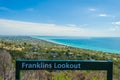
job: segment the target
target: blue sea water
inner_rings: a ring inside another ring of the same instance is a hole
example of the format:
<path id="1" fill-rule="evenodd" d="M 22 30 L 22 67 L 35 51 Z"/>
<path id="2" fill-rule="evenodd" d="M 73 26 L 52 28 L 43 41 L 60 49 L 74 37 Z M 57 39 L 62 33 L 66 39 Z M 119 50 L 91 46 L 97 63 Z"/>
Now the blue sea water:
<path id="1" fill-rule="evenodd" d="M 74 47 L 86 49 L 94 50 L 106 52 L 115 53 L 120 54 L 120 37 L 63 37 L 49 36 L 32 36 L 35 38 L 42 39 L 53 42 L 60 44 L 62 44 Z"/>

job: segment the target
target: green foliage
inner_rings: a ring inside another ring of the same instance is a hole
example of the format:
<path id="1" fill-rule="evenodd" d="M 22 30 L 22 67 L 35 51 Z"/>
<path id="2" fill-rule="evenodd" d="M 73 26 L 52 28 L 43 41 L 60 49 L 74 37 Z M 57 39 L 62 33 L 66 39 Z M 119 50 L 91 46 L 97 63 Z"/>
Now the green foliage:
<path id="1" fill-rule="evenodd" d="M 0 80 L 3 80 L 1 76 L 0 75 Z"/>
<path id="2" fill-rule="evenodd" d="M 13 60 L 20 59 L 25 59 L 25 53 L 23 51 L 11 50 L 10 53 L 13 59 Z"/>
<path id="3" fill-rule="evenodd" d="M 93 77 L 92 80 L 98 80 L 98 78 L 97 77 Z"/>
<path id="4" fill-rule="evenodd" d="M 54 77 L 53 78 L 52 80 L 73 80 L 64 74 L 62 73 Z"/>

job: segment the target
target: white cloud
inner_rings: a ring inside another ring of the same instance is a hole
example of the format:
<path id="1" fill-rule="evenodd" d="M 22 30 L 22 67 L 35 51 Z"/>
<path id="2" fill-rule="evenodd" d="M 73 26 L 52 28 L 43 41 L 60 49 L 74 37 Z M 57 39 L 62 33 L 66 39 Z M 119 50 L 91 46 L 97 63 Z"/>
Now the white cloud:
<path id="1" fill-rule="evenodd" d="M 97 16 L 104 17 L 108 17 L 110 15 L 106 14 L 100 14 Z"/>
<path id="2" fill-rule="evenodd" d="M 79 25 L 82 27 L 89 26 L 88 24 L 81 24 L 83 25 Z"/>
<path id="3" fill-rule="evenodd" d="M 113 22 L 111 23 L 115 25 L 115 26 L 110 28 L 111 31 L 120 31 L 120 21 L 116 21 L 118 22 Z"/>
<path id="4" fill-rule="evenodd" d="M 76 27 L 78 25 L 72 24 L 67 24 L 68 27 Z"/>
<path id="5" fill-rule="evenodd" d="M 103 13 L 104 14 L 98 14 L 99 17 L 105 17 L 113 19 L 117 18 L 116 17 L 116 16 Z"/>
<path id="6" fill-rule="evenodd" d="M 96 11 L 96 9 L 92 8 L 90 8 L 89 11 Z"/>
<path id="7" fill-rule="evenodd" d="M 26 22 L 18 21 L 10 20 L 0 19 L 0 34 L 8 34 L 6 35 L 10 34 L 14 35 L 12 34 L 23 35 L 49 35 L 53 36 L 51 35 L 62 36 L 68 36 L 77 35 L 75 36 L 82 34 L 84 32 L 83 29 L 75 27 L 70 27 L 62 26 L 54 24 L 37 23 Z"/>
<path id="8" fill-rule="evenodd" d="M 21 21 L 11 20 L 4 19 L 0 19 L 0 35 L 36 35 L 51 36 L 90 36 L 88 37 L 93 36 L 120 36 L 120 35 L 117 34 L 119 33 L 115 34 L 105 30 L 100 30 L 99 28 L 95 30 L 91 28 L 81 28 L 80 26 L 78 27 L 77 25 L 69 27 L 70 26 L 63 26 L 54 24 L 40 23 L 25 22 Z"/>
<path id="9" fill-rule="evenodd" d="M 115 27 L 111 27 L 110 30 L 113 31 L 120 31 L 120 26 L 113 26 Z"/>
<path id="10" fill-rule="evenodd" d="M 112 22 L 112 24 L 120 25 L 120 21 L 116 21 L 118 22 Z"/>

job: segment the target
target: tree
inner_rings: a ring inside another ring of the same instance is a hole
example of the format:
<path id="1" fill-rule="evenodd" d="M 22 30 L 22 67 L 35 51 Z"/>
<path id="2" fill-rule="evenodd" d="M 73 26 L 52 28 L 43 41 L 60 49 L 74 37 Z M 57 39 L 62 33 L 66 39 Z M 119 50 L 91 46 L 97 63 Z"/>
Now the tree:
<path id="1" fill-rule="evenodd" d="M 10 69 L 11 69 L 12 61 L 11 62 L 12 59 L 10 54 L 5 50 L 0 50 L 0 75 L 2 76 L 3 80 L 7 80 L 5 79 L 9 80 L 6 78 L 8 78 Z"/>

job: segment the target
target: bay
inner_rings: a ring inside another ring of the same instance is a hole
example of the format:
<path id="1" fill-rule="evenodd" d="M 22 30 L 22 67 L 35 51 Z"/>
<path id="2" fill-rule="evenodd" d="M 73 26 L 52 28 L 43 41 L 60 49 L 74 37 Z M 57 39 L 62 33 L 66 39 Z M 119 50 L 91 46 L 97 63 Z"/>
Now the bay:
<path id="1" fill-rule="evenodd" d="M 31 36 L 38 39 L 41 39 L 52 42 L 65 45 L 79 48 L 87 49 L 99 51 L 106 52 L 115 53 L 120 54 L 120 37 L 69 37 L 63 36 L 65 37 L 61 36 L 63 37 L 59 36 Z"/>

